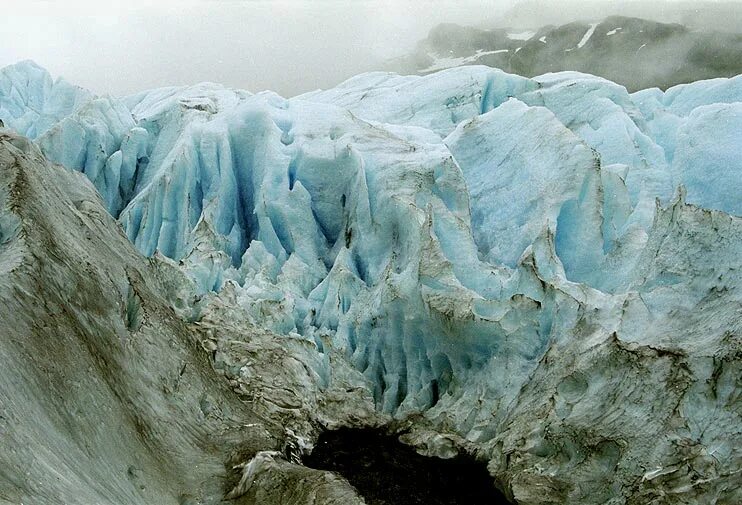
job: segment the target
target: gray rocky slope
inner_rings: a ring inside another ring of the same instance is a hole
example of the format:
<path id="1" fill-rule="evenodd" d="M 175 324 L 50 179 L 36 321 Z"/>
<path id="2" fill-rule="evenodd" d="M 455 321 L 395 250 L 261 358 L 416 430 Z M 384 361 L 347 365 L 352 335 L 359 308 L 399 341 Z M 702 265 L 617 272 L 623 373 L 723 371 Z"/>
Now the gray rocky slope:
<path id="1" fill-rule="evenodd" d="M 374 424 L 373 404 L 349 383 L 339 380 L 320 395 L 299 351 L 278 343 L 272 334 L 238 323 L 239 317 L 223 316 L 231 322 L 221 324 L 218 309 L 209 319 L 193 325 L 177 309 L 188 304 L 178 296 L 187 283 L 176 269 L 156 258 L 148 259 L 137 252 L 101 204 L 99 195 L 83 176 L 48 164 L 28 139 L 0 131 L 0 375 L 0 504 L 170 504 L 221 503 L 228 495 L 230 503 L 361 503 L 355 492 L 342 478 L 288 462 L 282 455 L 286 446 L 301 445 L 301 437 L 312 438 L 320 425 L 350 424 L 367 416 L 366 424 Z M 259 468 L 265 487 L 241 477 Z M 253 380 L 237 378 L 236 372 L 248 361 Z"/>

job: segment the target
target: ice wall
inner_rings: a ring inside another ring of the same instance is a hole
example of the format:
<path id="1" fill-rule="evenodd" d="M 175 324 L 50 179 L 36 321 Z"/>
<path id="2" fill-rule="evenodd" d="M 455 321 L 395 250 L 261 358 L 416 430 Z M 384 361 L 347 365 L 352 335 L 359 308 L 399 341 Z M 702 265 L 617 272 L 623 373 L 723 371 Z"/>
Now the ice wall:
<path id="1" fill-rule="evenodd" d="M 24 61 L 19 63 L 0 69 L 0 119 L 5 125 L 28 137 L 33 139 L 41 135 L 59 120 L 71 114 L 92 98 L 92 94 L 88 91 L 68 83 L 62 79 L 53 80 L 48 72 L 31 61 Z"/>
<path id="2" fill-rule="evenodd" d="M 636 284 L 639 260 L 656 225 L 657 203 L 668 205 L 676 186 L 684 184 L 689 202 L 739 215 L 739 98 L 742 92 L 737 79 L 708 81 L 660 92 L 654 89 L 632 95 L 610 81 L 579 73 L 550 74 L 528 79 L 484 67 L 462 67 L 423 77 L 404 77 L 380 72 L 358 76 L 328 91 L 319 91 L 288 100 L 268 92 L 255 95 L 210 84 L 154 90 L 122 99 L 96 98 L 69 109 L 36 140 L 49 158 L 87 175 L 138 250 L 149 256 L 158 252 L 183 264 L 205 292 L 219 292 L 240 304 L 255 323 L 308 342 L 321 353 L 327 344 L 341 349 L 374 386 L 378 406 L 387 412 L 427 410 L 447 394 L 453 399 L 484 370 L 497 369 L 487 389 L 503 404 L 510 400 L 553 340 L 559 338 L 585 307 L 612 306 Z M 30 65 L 3 71 L 5 76 L 25 72 L 26 90 L 3 92 L 4 103 L 17 94 L 34 97 L 49 86 L 49 76 Z M 19 101 L 15 117 L 31 115 L 31 98 Z"/>

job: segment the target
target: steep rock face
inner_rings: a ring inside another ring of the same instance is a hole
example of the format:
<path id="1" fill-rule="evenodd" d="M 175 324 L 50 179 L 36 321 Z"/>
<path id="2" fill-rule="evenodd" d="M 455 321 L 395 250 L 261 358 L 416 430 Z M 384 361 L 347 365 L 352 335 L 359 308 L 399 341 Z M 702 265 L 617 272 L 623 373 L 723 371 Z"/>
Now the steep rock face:
<path id="1" fill-rule="evenodd" d="M 196 285 L 187 312 L 206 335 L 214 364 L 246 401 L 258 399 L 265 417 L 291 420 L 291 431 L 311 438 L 318 427 L 410 419 L 406 439 L 424 453 L 449 457 L 464 446 L 487 460 L 502 489 L 521 503 L 620 503 L 735 502 L 739 463 L 739 386 L 731 379 L 739 368 L 740 278 L 735 152 L 736 78 L 632 95 L 615 83 L 583 74 L 561 73 L 527 79 L 482 67 L 466 67 L 419 78 L 377 73 L 359 76 L 335 88 L 287 100 L 268 92 L 254 95 L 209 84 L 157 90 L 122 99 L 95 99 L 54 126 L 37 141 L 46 155 L 90 177 L 130 239 L 143 254 L 173 258 Z M 246 483 L 253 482 L 256 467 L 279 472 L 285 465 L 267 452 L 241 470 Z M 238 493 L 258 497 L 266 489 L 238 484 Z M 714 144 L 694 132 L 716 130 L 724 141 Z M 720 422 L 703 432 L 710 411 Z M 677 182 L 688 188 L 672 197 Z M 697 134 L 697 142 L 676 142 Z"/>
<path id="2" fill-rule="evenodd" d="M 187 309 L 188 283 L 172 265 L 140 256 L 106 212 L 92 186 L 76 174 L 47 164 L 29 140 L 1 131 L 0 138 L 0 325 L 4 331 L 0 350 L 0 500 L 4 503 L 164 503 L 221 503 L 227 495 L 237 499 L 263 474 L 261 470 L 242 480 L 238 469 L 261 451 L 280 451 L 271 456 L 270 474 L 282 482 L 271 490 L 275 502 L 309 504 L 317 493 L 344 497 L 336 503 L 362 503 L 346 481 L 286 461 L 282 447 L 315 436 L 320 423 L 354 424 L 334 414 L 341 409 L 321 405 L 325 397 L 302 363 L 315 355 L 275 344 L 276 336 L 243 325 L 234 333 L 224 324 L 218 332 L 189 324 L 171 307 Z M 245 402 L 241 391 L 250 386 L 238 376 L 223 380 L 225 358 L 216 350 L 211 361 L 202 347 L 218 349 L 222 344 L 260 348 L 249 364 L 228 362 L 244 374 L 262 371 L 261 398 Z M 364 381 L 349 371 L 345 379 L 324 378 L 327 397 L 346 404 L 354 419 L 374 423 L 371 401 L 344 391 Z M 286 406 L 280 399 L 290 394 L 302 401 Z M 276 369 L 278 361 L 294 364 Z"/>

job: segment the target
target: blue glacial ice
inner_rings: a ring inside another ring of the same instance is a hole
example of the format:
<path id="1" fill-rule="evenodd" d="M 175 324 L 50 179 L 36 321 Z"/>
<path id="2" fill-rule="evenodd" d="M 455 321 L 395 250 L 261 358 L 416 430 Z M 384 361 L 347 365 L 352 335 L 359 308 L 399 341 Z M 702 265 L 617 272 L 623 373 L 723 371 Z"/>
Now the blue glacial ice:
<path id="1" fill-rule="evenodd" d="M 286 99 L 269 92 L 254 94 L 213 84 L 157 89 L 126 97 L 97 97 L 52 77 L 31 62 L 0 69 L 0 120 L 35 140 L 48 159 L 85 174 L 141 253 L 170 258 L 192 277 L 204 312 L 221 303 L 240 308 L 250 322 L 306 344 L 320 385 L 329 378 L 330 347 L 339 350 L 364 377 L 380 411 L 399 416 L 421 412 L 440 429 L 453 431 L 489 452 L 491 471 L 500 476 L 520 503 L 542 503 L 541 487 L 576 503 L 602 503 L 598 485 L 609 477 L 628 489 L 639 479 L 647 493 L 703 501 L 729 491 L 726 469 L 742 461 L 733 397 L 742 294 L 742 78 L 719 79 L 633 93 L 603 78 L 572 72 L 525 78 L 478 66 L 456 68 L 421 77 L 378 73 L 359 75 L 336 87 Z M 685 466 L 664 466 L 682 456 Z"/>
<path id="2" fill-rule="evenodd" d="M 0 117 L 6 126 L 32 139 L 37 138 L 54 124 L 72 113 L 94 97 L 89 91 L 71 84 L 62 79 L 53 80 L 48 72 L 31 61 L 25 61 L 0 69 Z"/>
<path id="3" fill-rule="evenodd" d="M 328 345 L 341 349 L 372 385 L 380 410 L 403 413 L 471 401 L 473 383 L 493 406 L 455 420 L 463 432 L 485 434 L 483 418 L 511 402 L 552 343 L 568 334 L 586 311 L 595 311 L 603 328 L 619 328 L 618 308 L 648 282 L 649 249 L 667 208 L 688 203 L 740 216 L 742 80 L 724 79 L 632 94 L 610 81 L 580 73 L 551 74 L 528 79 L 485 67 L 461 67 L 422 77 L 377 73 L 360 75 L 334 88 L 287 99 L 269 92 L 254 94 L 213 84 L 157 89 L 122 98 L 90 96 L 26 62 L 0 72 L 0 120 L 34 138 L 49 159 L 86 174 L 136 247 L 146 255 L 161 254 L 182 264 L 206 296 L 230 297 L 257 324 L 304 339 L 320 352 Z M 681 273 L 655 278 L 653 287 L 681 284 Z M 675 300 L 652 309 L 667 314 Z"/>

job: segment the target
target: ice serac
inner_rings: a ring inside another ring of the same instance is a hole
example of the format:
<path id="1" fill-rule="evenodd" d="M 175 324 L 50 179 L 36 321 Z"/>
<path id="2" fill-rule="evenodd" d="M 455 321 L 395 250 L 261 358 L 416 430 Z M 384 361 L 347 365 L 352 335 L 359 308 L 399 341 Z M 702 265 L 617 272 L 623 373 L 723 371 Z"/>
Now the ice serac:
<path id="1" fill-rule="evenodd" d="M 626 182 L 633 205 L 641 212 L 649 204 L 653 205 L 655 196 L 667 202 L 673 193 L 663 152 L 646 133 L 646 126 L 634 103 L 624 88 L 609 81 L 582 74 L 575 73 L 564 75 L 557 73 L 534 78 L 542 84 L 538 90 L 526 94 L 521 98 L 530 105 L 541 105 L 552 111 L 560 121 L 600 154 L 602 163 L 606 165 L 621 164 L 628 166 Z M 641 219 L 648 219 L 643 214 Z M 651 215 L 646 223 L 651 222 Z"/>
<path id="2" fill-rule="evenodd" d="M 215 336 L 207 345 L 223 374 L 247 397 L 271 389 L 268 416 L 303 405 L 306 397 L 338 409 L 314 418 L 333 426 L 353 415 L 327 396 L 343 399 L 341 383 L 354 401 L 407 424 L 406 439 L 428 454 L 449 455 L 467 447 L 490 461 L 489 469 L 503 490 L 519 503 L 738 503 L 739 433 L 740 310 L 739 105 L 742 93 L 735 79 L 630 94 L 611 81 L 573 72 L 524 78 L 483 67 L 465 67 L 416 78 L 377 73 L 358 76 L 334 88 L 287 100 L 267 91 L 256 95 L 211 84 L 154 90 L 130 97 L 93 99 L 49 128 L 36 142 L 47 156 L 90 178 L 135 247 L 144 255 L 173 259 L 194 284 L 189 315 Z M 268 452 L 242 462 L 242 476 L 249 482 L 255 467 L 278 472 L 284 465 Z M 251 365 L 261 351 L 270 357 L 289 355 L 276 372 L 268 362 Z M 292 385 L 287 392 L 276 391 L 267 378 L 277 374 Z M 259 495 L 259 489 L 237 483 L 234 488 Z M 13 237 L 13 218 L 4 226 Z M 233 338 L 243 332 L 256 340 Z"/>
<path id="3" fill-rule="evenodd" d="M 451 132 L 458 123 L 491 110 L 512 97 L 539 87 L 535 81 L 484 66 L 471 66 L 449 70 L 445 70 L 429 76 L 399 76 L 395 74 L 381 72 L 365 74 L 352 78 L 330 90 L 311 92 L 297 98 L 301 99 L 333 104 L 346 108 L 361 118 L 387 123 L 420 126 L 444 136 Z"/>
<path id="4" fill-rule="evenodd" d="M 564 72 L 525 79 L 485 67 L 472 66 L 448 70 L 423 77 L 402 77 L 372 74 L 354 78 L 333 89 L 304 95 L 306 99 L 337 104 L 347 108 L 364 119 L 394 124 L 419 125 L 421 120 L 427 120 L 429 128 L 443 136 L 448 135 L 456 124 L 484 113 L 513 97 L 531 106 L 543 106 L 555 114 L 561 123 L 598 152 L 604 165 L 624 164 L 628 168 L 625 179 L 636 214 L 631 218 L 645 228 L 651 223 L 655 196 L 668 201 L 672 194 L 672 184 L 663 150 L 652 139 L 640 112 L 624 88 L 604 79 L 576 72 Z M 381 79 L 381 89 L 377 91 L 372 86 Z M 441 93 L 448 98 L 438 98 Z"/>
<path id="5" fill-rule="evenodd" d="M 183 262 L 204 291 L 220 289 L 228 280 L 239 284 L 238 300 L 255 322 L 286 334 L 298 334 L 322 351 L 327 334 L 375 385 L 374 393 L 380 408 L 390 413 L 406 402 L 410 409 L 429 407 L 448 386 L 453 366 L 460 367 L 462 351 L 471 346 L 486 347 L 474 327 L 456 350 L 430 337 L 430 323 L 443 328 L 444 322 L 431 323 L 424 314 L 426 304 L 444 314 L 456 307 L 454 294 L 469 291 L 452 272 L 447 285 L 440 285 L 440 270 L 462 253 L 462 245 L 476 257 L 468 226 L 467 188 L 455 161 L 440 138 L 417 127 L 401 126 L 382 128 L 357 119 L 343 108 L 299 100 L 287 101 L 270 93 L 247 97 L 223 111 L 216 107 L 179 126 L 167 123 L 157 130 L 156 143 L 135 185 L 134 195 L 119 216 L 128 236 L 145 255 L 157 251 Z M 160 101 L 143 99 L 132 109 L 137 118 L 160 118 Z M 194 100 L 194 89 L 176 91 L 178 107 L 173 122 L 179 122 L 184 93 Z M 466 285 L 479 276 L 464 265 L 458 274 Z M 200 91 L 200 104 L 215 99 L 213 90 Z M 90 176 L 97 166 L 87 161 L 80 168 Z M 117 195 L 117 187 L 101 189 L 103 195 Z M 422 314 L 417 320 L 409 320 L 410 313 Z M 462 374 L 471 364 L 465 359 Z M 402 308 L 417 307 L 413 313 Z"/>
<path id="6" fill-rule="evenodd" d="M 634 98 L 647 119 L 648 127 L 658 144 L 664 149 L 666 158 L 671 165 L 671 174 L 674 185 L 683 184 L 687 189 L 689 202 L 738 215 L 742 215 L 739 198 L 732 196 L 740 192 L 740 171 L 742 167 L 739 155 L 739 146 L 742 139 L 740 124 L 742 113 L 742 75 L 729 79 L 715 79 L 673 87 L 665 92 L 655 89 L 634 93 Z"/>
<path id="7" fill-rule="evenodd" d="M 58 121 L 70 114 L 89 100 L 93 96 L 90 92 L 79 87 L 71 85 L 62 79 L 53 80 L 48 72 L 31 61 L 25 61 L 0 69 L 0 120 L 8 127 L 30 138 L 36 138 Z"/>
<path id="8" fill-rule="evenodd" d="M 492 442 L 500 454 L 491 463 L 494 472 L 508 474 L 513 495 L 519 503 L 619 503 L 614 488 L 636 489 L 624 495 L 642 503 L 736 503 L 741 497 L 737 481 L 741 454 L 737 444 L 729 445 L 727 440 L 738 439 L 739 408 L 740 340 L 740 247 L 739 218 L 685 204 L 681 196 L 668 207 L 659 210 L 646 247 L 638 261 L 632 288 L 608 313 L 584 313 L 575 324 L 571 338 L 554 341 Z M 607 325 L 611 312 L 615 317 L 613 325 Z M 627 469 L 639 480 L 627 479 Z"/>
<path id="9" fill-rule="evenodd" d="M 567 206 L 577 206 L 581 192 L 591 192 L 589 186 L 595 186 L 591 194 L 583 196 L 584 200 L 598 201 L 594 179 L 599 179 L 600 157 L 578 137 L 565 127 L 549 110 L 542 107 L 530 107 L 515 99 L 510 99 L 507 103 L 487 113 L 462 123 L 445 140 L 455 158 L 461 165 L 470 195 L 473 233 L 480 251 L 489 262 L 514 267 L 525 250 L 545 229 L 554 235 L 557 230 L 557 222 L 562 212 L 568 213 Z M 588 246 L 593 245 L 602 251 L 603 247 L 599 223 L 590 223 L 590 228 L 599 234 L 584 241 Z M 575 230 L 564 230 L 573 223 L 563 222 L 558 231 L 567 239 L 580 233 Z M 584 217 L 590 212 L 582 212 L 574 220 Z M 594 217 L 600 221 L 602 214 L 598 213 Z"/>
<path id="10" fill-rule="evenodd" d="M 742 137 L 742 101 L 731 104 L 716 104 L 699 107 L 694 110 L 677 132 L 677 143 L 672 164 L 672 172 L 676 183 L 686 186 L 690 201 L 706 208 L 721 210 L 737 215 L 742 215 L 742 201 L 739 197 L 742 193 L 742 161 L 738 151 Z"/>

